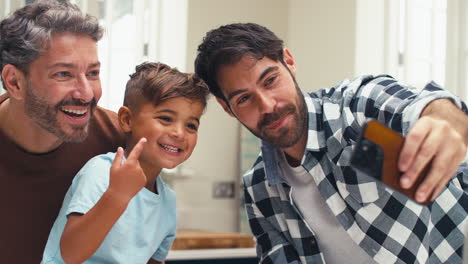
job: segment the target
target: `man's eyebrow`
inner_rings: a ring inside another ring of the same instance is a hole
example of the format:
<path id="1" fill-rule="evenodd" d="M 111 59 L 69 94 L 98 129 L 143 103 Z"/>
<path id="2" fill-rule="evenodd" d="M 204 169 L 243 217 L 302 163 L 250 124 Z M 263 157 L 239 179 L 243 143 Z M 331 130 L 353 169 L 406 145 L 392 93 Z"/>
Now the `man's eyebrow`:
<path id="1" fill-rule="evenodd" d="M 88 68 L 91 68 L 98 67 L 102 64 L 99 62 L 100 61 L 93 63 L 88 66 Z"/>
<path id="2" fill-rule="evenodd" d="M 49 68 L 60 67 L 73 68 L 77 68 L 76 64 L 63 62 L 58 62 L 49 66 Z M 100 62 L 96 62 L 89 65 L 88 68 L 92 68 L 100 66 L 101 64 Z"/>
<path id="3" fill-rule="evenodd" d="M 76 65 L 72 64 L 73 63 L 58 62 L 50 65 L 49 64 L 49 68 L 60 67 L 72 68 L 76 68 Z"/>
<path id="4" fill-rule="evenodd" d="M 263 71 L 259 78 L 258 77 L 257 84 L 262 81 L 263 78 L 271 72 L 274 71 L 278 70 L 280 68 L 277 66 L 271 66 L 269 67 Z"/>

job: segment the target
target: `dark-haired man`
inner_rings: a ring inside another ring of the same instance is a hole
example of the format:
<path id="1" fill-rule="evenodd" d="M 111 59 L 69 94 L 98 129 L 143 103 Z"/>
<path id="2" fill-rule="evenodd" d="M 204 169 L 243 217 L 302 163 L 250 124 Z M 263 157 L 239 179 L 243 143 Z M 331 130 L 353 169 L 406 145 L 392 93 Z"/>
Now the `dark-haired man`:
<path id="1" fill-rule="evenodd" d="M 256 238 L 258 258 L 263 263 L 460 263 L 463 240 L 463 226 L 467 223 L 468 200 L 468 169 L 467 164 L 460 165 L 466 153 L 468 141 L 468 126 L 467 107 L 460 99 L 431 82 L 420 91 L 401 84 L 389 76 L 362 76 L 352 80 L 345 80 L 333 88 L 309 93 L 302 92 L 295 81 L 296 67 L 292 54 L 275 34 L 263 26 L 248 23 L 226 25 L 208 32 L 198 50 L 195 66 L 196 73 L 203 78 L 226 112 L 237 119 L 262 141 L 262 153 L 251 170 L 244 177 L 245 203 L 251 229 Z M 434 201 L 427 206 L 417 203 L 400 193 L 391 190 L 378 181 L 355 171 L 350 166 L 351 153 L 366 118 L 374 118 L 407 137 L 398 164 L 402 173 L 401 186 L 407 188 L 413 185 L 423 168 L 432 160 L 431 169 L 417 190 L 416 200 L 422 202 L 428 200 Z"/>
<path id="2" fill-rule="evenodd" d="M 18 10 L 0 22 L 0 67 L 2 83 L 7 93 L 0 96 L 0 178 L 2 183 L 0 189 L 0 206 L 2 213 L 0 220 L 0 252 L 2 263 L 40 263 L 48 235 L 61 206 L 66 191 L 75 175 L 88 159 L 96 155 L 116 150 L 124 141 L 115 114 L 96 106 L 101 95 L 100 72 L 100 63 L 97 56 L 97 42 L 102 36 L 103 31 L 96 18 L 84 14 L 75 6 L 66 1 L 39 0 Z"/>

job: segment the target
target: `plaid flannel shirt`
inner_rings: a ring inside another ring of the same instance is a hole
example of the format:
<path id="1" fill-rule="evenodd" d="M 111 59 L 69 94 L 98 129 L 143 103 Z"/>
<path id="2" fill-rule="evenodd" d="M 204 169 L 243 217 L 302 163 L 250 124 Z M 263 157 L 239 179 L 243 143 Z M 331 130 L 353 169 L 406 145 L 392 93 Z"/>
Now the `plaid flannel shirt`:
<path id="1" fill-rule="evenodd" d="M 301 164 L 312 176 L 320 192 L 331 210 L 352 239 L 378 263 L 462 263 L 463 231 L 467 222 L 468 200 L 468 165 L 463 163 L 452 180 L 434 202 L 427 206 L 421 205 L 401 194 L 390 189 L 377 180 L 354 171 L 350 166 L 350 156 L 362 126 L 367 117 L 374 118 L 402 134 L 405 135 L 419 117 L 424 107 L 434 99 L 450 98 L 466 113 L 468 108 L 460 99 L 431 82 L 422 90 L 402 85 L 389 76 L 363 76 L 350 81 L 346 80 L 331 89 L 323 89 L 313 93 L 304 93 L 308 111 L 308 138 L 305 152 Z M 257 253 L 261 263 L 325 263 L 316 237 L 303 218 L 291 199 L 291 188 L 281 175 L 281 171 L 278 166 L 278 156 L 281 150 L 262 141 L 262 152 L 251 170 L 244 175 L 244 186 L 245 204 L 250 226 L 257 243 Z"/>

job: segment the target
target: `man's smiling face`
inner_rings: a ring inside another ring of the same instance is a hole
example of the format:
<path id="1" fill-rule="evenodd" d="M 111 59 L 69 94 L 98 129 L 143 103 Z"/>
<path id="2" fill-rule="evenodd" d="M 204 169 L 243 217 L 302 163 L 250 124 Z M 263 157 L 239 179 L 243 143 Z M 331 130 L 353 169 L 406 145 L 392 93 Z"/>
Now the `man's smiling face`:
<path id="1" fill-rule="evenodd" d="M 247 55 L 234 64 L 222 66 L 218 72 L 217 77 L 218 82 L 229 105 L 219 98 L 218 101 L 229 114 L 236 117 L 242 124 L 258 137 L 272 144 L 282 148 L 287 148 L 295 145 L 305 133 L 307 118 L 307 113 L 303 97 L 294 80 L 295 69 L 294 62 L 288 51 L 285 51 L 285 64 L 265 57 L 259 60 Z"/>
<path id="2" fill-rule="evenodd" d="M 71 142 L 78 142 L 86 139 L 90 118 L 102 93 L 99 74 L 100 64 L 98 60 L 96 42 L 89 36 L 66 33 L 58 33 L 52 35 L 46 51 L 30 64 L 26 79 L 26 94 L 24 100 L 25 113 L 43 129 L 54 135 L 61 140 Z"/>

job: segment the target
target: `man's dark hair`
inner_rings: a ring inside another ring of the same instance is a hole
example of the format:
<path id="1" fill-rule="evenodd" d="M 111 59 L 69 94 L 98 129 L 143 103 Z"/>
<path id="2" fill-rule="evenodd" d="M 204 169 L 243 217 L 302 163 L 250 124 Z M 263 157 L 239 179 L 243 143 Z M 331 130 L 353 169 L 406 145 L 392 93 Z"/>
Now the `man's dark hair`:
<path id="1" fill-rule="evenodd" d="M 140 106 L 144 103 L 151 103 L 156 106 L 164 101 L 174 98 L 183 97 L 201 103 L 205 109 L 210 91 L 204 81 L 195 74 L 184 73 L 163 63 L 152 63 L 146 62 L 137 66 L 134 74 L 130 75 L 130 80 L 127 82 L 124 99 L 124 106 L 128 107 L 134 111 L 138 111 Z"/>
<path id="2" fill-rule="evenodd" d="M 198 54 L 195 63 L 195 72 L 208 84 L 211 93 L 227 102 L 216 80 L 219 69 L 224 65 L 230 65 L 239 61 L 243 56 L 247 55 L 259 60 L 266 56 L 275 61 L 279 61 L 284 64 L 283 57 L 283 41 L 277 37 L 274 33 L 265 27 L 252 23 L 236 23 L 222 26 L 207 33 L 202 42 L 198 48 Z"/>
<path id="3" fill-rule="evenodd" d="M 29 66 L 43 52 L 47 50 L 48 46 L 48 42 L 51 38 L 53 33 L 63 33 L 68 32 L 78 34 L 86 35 L 97 41 L 103 36 L 103 30 L 95 17 L 82 13 L 77 6 L 67 1 L 49 0 L 36 0 L 36 1 L 17 10 L 11 15 L 0 22 L 0 73 L 5 65 L 12 64 L 27 75 Z"/>

